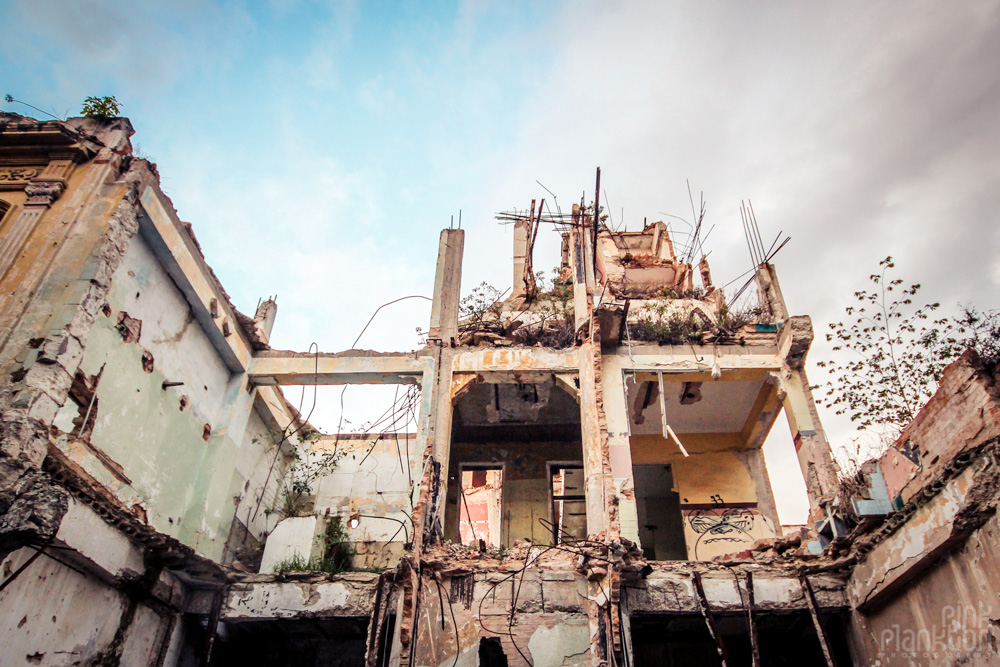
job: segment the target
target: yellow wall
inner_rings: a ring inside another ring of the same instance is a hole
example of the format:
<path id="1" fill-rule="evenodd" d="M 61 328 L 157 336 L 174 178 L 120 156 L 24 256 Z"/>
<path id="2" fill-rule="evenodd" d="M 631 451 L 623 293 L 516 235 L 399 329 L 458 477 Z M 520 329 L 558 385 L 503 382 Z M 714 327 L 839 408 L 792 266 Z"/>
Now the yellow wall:
<path id="1" fill-rule="evenodd" d="M 757 503 L 756 485 L 747 468 L 735 452 L 735 444 L 741 442 L 740 434 L 677 434 L 691 455 L 685 458 L 675 443 L 656 435 L 633 435 L 630 440 L 633 464 L 671 464 L 674 485 L 680 497 L 689 560 L 707 560 L 715 556 L 748 549 L 756 539 L 776 536 L 774 526 L 753 507 L 744 506 Z"/>

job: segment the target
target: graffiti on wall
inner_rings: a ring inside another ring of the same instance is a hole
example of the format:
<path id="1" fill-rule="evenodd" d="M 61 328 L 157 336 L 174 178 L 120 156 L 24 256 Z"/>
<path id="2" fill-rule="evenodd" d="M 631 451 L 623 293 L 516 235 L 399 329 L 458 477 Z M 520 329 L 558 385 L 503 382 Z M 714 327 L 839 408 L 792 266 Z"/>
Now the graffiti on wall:
<path id="1" fill-rule="evenodd" d="M 746 549 L 758 539 L 775 535 L 774 529 L 763 515 L 758 512 L 756 503 L 726 503 L 721 496 L 713 495 L 711 504 L 682 504 L 682 511 L 689 536 L 688 542 L 693 560 L 701 560 L 708 559 L 718 555 L 736 552 Z"/>

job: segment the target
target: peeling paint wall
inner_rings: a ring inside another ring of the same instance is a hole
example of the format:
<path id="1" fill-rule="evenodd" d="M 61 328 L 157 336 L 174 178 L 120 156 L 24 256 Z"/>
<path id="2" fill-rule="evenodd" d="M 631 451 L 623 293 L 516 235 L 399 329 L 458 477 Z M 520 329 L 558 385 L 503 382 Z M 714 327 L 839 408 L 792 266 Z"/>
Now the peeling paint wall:
<path id="1" fill-rule="evenodd" d="M 856 639 L 860 652 L 870 663 L 888 667 L 949 667 L 953 666 L 984 667 L 1000 662 L 1000 575 L 1000 519 L 994 516 L 955 551 L 937 562 L 890 599 L 874 609 L 856 614 Z"/>
<path id="2" fill-rule="evenodd" d="M 100 375 L 96 393 L 96 417 L 89 445 L 73 438 L 62 439 L 61 447 L 96 479 L 115 492 L 126 506 L 141 506 L 151 526 L 197 548 L 201 552 L 219 559 L 231 525 L 235 498 L 244 492 L 235 475 L 238 445 L 227 434 L 211 438 L 212 431 L 225 433 L 230 407 L 227 402 L 230 374 L 193 316 L 191 309 L 144 241 L 138 237 L 133 240 L 113 278 L 105 309 L 88 337 L 80 371 L 89 376 Z M 136 339 L 119 325 L 119 312 L 140 322 Z M 62 411 L 78 409 L 70 402 Z"/>

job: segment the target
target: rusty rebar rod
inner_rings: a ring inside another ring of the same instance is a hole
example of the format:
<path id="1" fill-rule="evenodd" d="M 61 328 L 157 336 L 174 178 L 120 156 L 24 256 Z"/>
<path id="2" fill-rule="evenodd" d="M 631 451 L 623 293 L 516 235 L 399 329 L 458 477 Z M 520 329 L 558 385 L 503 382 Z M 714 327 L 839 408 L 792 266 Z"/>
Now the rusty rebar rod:
<path id="1" fill-rule="evenodd" d="M 721 638 L 717 631 L 705 594 L 701 579 L 700 573 L 693 572 L 692 577 L 699 604 L 699 608 L 704 619 L 708 630 L 711 637 L 715 643 L 721 662 L 722 667 L 727 667 L 728 662 L 728 658 L 726 650 Z"/>
<path id="2" fill-rule="evenodd" d="M 820 622 L 815 599 L 811 586 L 806 576 L 800 577 L 800 582 L 812 619 L 824 656 L 827 667 L 837 667 L 825 633 Z"/>

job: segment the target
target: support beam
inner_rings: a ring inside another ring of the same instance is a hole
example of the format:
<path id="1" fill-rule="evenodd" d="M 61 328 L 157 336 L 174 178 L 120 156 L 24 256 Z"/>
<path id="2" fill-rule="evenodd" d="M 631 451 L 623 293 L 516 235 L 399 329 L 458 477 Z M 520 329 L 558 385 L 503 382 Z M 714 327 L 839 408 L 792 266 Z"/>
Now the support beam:
<path id="1" fill-rule="evenodd" d="M 815 523 L 823 520 L 826 515 L 825 505 L 833 501 L 838 489 L 838 468 L 833 459 L 831 449 L 820 421 L 804 371 L 788 369 L 782 377 L 783 404 L 798 459 L 805 483 L 810 506 L 810 520 Z"/>
<path id="2" fill-rule="evenodd" d="M 139 231 L 167 272 L 188 301 L 197 321 L 231 371 L 242 372 L 249 367 L 252 356 L 252 348 L 246 339 L 224 292 L 166 197 L 155 184 L 144 189 L 140 199 Z"/>
<path id="3" fill-rule="evenodd" d="M 423 384 L 424 374 L 433 372 L 434 360 L 431 356 L 416 356 L 412 353 L 385 354 L 373 353 L 319 353 L 315 354 L 273 350 L 260 352 L 253 357 L 249 372 L 250 381 L 259 385 L 304 385 L 375 384 Z"/>
<path id="4" fill-rule="evenodd" d="M 746 574 L 746 586 L 748 593 L 748 606 L 747 610 L 748 628 L 751 643 L 752 657 L 752 667 L 761 667 L 761 661 L 759 648 L 758 631 L 755 618 L 754 619 L 755 604 L 752 572 L 748 570 Z"/>
<path id="5" fill-rule="evenodd" d="M 702 583 L 700 573 L 696 571 L 692 573 L 693 584 L 697 595 L 699 609 L 704 620 L 709 633 L 715 643 L 721 662 L 722 667 L 727 667 L 728 661 L 727 653 L 721 637 L 718 632 L 711 613 Z"/>

